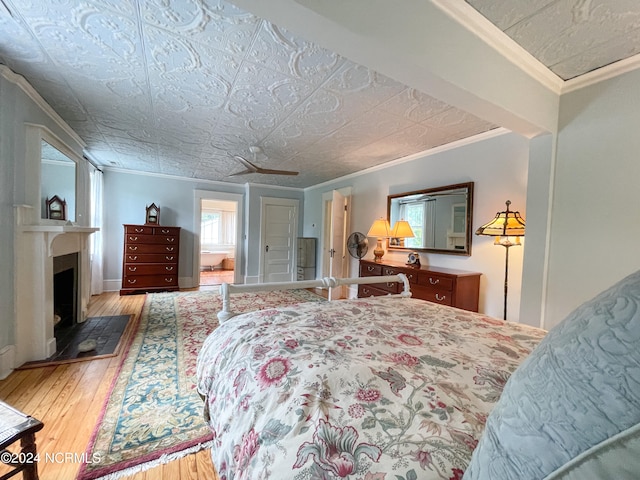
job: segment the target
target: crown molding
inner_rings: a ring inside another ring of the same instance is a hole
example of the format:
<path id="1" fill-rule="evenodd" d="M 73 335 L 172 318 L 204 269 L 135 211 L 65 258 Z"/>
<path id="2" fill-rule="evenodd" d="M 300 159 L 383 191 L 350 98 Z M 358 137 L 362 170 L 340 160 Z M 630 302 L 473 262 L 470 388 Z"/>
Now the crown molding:
<path id="1" fill-rule="evenodd" d="M 561 95 L 564 81 L 492 23 L 465 1 L 459 0 L 431 0 L 433 4 L 439 8 L 453 19 L 490 46 L 504 57 L 541 84 L 556 94 Z"/>
<path id="2" fill-rule="evenodd" d="M 569 93 L 621 75 L 635 70 L 640 68 L 640 53 L 633 56 L 613 63 L 569 80 L 565 81 L 561 94 Z"/>
<path id="3" fill-rule="evenodd" d="M 24 77 L 16 73 L 5 65 L 0 64 L 0 75 L 8 81 L 18 86 L 38 107 L 70 137 L 83 149 L 86 148 L 86 144 L 82 139 L 44 99 Z"/>

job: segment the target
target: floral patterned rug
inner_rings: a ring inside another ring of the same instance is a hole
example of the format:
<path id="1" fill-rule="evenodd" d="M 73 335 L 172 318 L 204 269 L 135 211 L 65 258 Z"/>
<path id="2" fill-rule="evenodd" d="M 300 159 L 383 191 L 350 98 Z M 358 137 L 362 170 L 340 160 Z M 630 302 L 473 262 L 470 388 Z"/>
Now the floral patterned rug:
<path id="1" fill-rule="evenodd" d="M 214 291 L 156 293 L 147 295 L 137 330 L 123 358 L 101 416 L 88 447 L 86 458 L 100 460 L 82 466 L 77 480 L 105 478 L 113 479 L 164 463 L 207 447 L 212 435 L 203 418 L 203 403 L 195 388 L 195 372 L 197 356 L 205 339 L 218 325 L 216 314 L 221 308 L 220 295 Z M 253 311 L 310 301 L 325 301 L 322 297 L 305 290 L 291 290 L 274 292 L 231 294 L 231 304 L 235 312 Z"/>

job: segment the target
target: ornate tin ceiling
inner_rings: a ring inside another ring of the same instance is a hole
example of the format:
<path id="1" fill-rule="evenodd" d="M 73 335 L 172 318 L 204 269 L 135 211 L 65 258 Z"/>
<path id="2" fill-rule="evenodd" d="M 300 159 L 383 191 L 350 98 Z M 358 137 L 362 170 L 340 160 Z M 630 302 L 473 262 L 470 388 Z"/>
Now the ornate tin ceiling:
<path id="1" fill-rule="evenodd" d="M 88 156 L 101 165 L 203 179 L 305 187 L 493 129 L 494 125 L 342 57 L 221 0 L 0 0 L 0 61 L 26 78 L 86 143 Z M 570 78 L 638 51 L 622 41 L 625 35 L 638 35 L 638 6 L 635 1 L 556 0 L 536 2 L 535 8 L 526 0 L 469 0 L 470 4 L 563 78 Z M 244 168 L 232 156 L 240 155 L 265 168 L 301 171 L 298 176 L 256 175 L 228 176 Z M 580 33 L 596 27 L 597 31 L 586 46 Z M 254 158 L 248 149 L 254 144 L 263 148 Z M 603 11 L 614 13 L 600 20 Z"/>

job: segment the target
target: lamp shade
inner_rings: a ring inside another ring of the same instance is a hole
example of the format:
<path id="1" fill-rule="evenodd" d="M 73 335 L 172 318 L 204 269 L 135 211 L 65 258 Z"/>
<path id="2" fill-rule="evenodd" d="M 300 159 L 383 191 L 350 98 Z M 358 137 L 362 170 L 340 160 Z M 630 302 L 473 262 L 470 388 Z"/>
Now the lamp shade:
<path id="1" fill-rule="evenodd" d="M 508 199 L 506 202 L 507 210 L 497 213 L 494 219 L 477 229 L 476 235 L 498 236 L 513 237 L 525 236 L 525 219 L 521 216 L 519 212 L 509 210 L 509 206 L 511 203 Z"/>
<path id="2" fill-rule="evenodd" d="M 383 218 L 375 220 L 368 232 L 367 236 L 371 237 L 382 238 L 386 238 L 391 237 L 391 229 L 388 221 Z"/>
<path id="3" fill-rule="evenodd" d="M 398 220 L 394 225 L 392 230 L 391 237 L 394 238 L 411 238 L 415 236 L 408 221 L 404 220 Z"/>

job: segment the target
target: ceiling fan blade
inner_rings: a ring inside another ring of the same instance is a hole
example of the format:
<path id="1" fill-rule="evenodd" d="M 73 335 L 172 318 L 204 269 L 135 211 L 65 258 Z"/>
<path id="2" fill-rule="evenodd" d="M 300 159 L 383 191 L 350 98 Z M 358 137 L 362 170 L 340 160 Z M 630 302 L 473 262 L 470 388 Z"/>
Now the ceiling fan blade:
<path id="1" fill-rule="evenodd" d="M 239 155 L 235 155 L 232 157 L 246 167 L 246 170 L 228 175 L 231 176 L 241 175 L 254 173 L 265 174 L 288 175 L 297 175 L 300 173 L 295 171 L 281 170 L 262 168 L 255 165 L 251 162 Z"/>
<path id="2" fill-rule="evenodd" d="M 266 169 L 258 167 L 257 166 L 256 173 L 266 174 L 287 175 L 298 175 L 299 173 L 300 172 L 284 170 Z"/>
<path id="3" fill-rule="evenodd" d="M 246 169 L 242 171 L 229 174 L 226 176 L 235 176 L 248 174 L 255 173 L 255 171 Z"/>
<path id="4" fill-rule="evenodd" d="M 247 168 L 247 173 L 252 173 L 257 172 L 258 168 L 255 165 L 244 158 L 238 155 L 233 156 L 234 160 L 235 159 Z"/>

